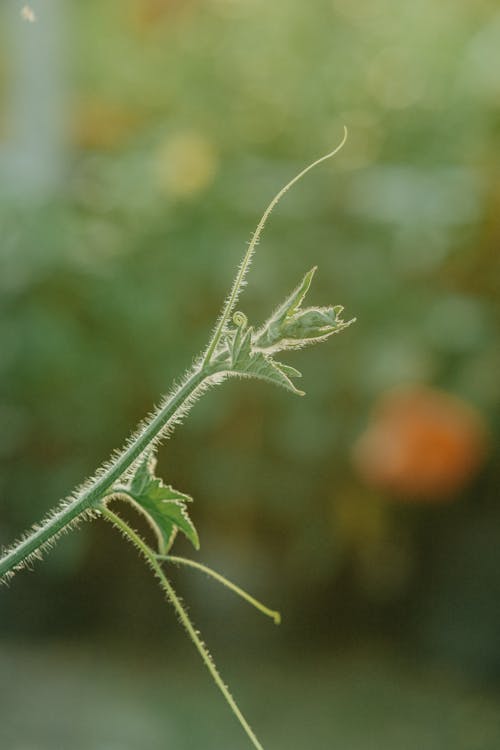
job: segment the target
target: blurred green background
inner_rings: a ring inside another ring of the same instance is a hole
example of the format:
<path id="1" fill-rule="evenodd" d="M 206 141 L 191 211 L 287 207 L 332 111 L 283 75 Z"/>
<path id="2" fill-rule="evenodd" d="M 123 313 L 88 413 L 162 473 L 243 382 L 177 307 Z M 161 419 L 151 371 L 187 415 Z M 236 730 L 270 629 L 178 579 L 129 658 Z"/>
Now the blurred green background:
<path id="1" fill-rule="evenodd" d="M 8 544 L 109 456 L 203 346 L 256 221 L 274 193 L 303 166 L 339 143 L 345 123 L 350 138 L 339 156 L 313 173 L 282 201 L 265 232 L 240 307 L 258 324 L 314 263 L 320 266 L 309 297 L 314 304 L 343 304 L 358 323 L 326 344 L 287 357 L 304 373 L 304 400 L 255 382 L 230 382 L 206 395 L 160 454 L 161 476 L 195 498 L 192 515 L 202 537 L 199 558 L 234 579 L 284 614 L 279 630 L 194 571 L 174 571 L 175 583 L 266 748 L 456 748 L 486 750 L 500 745 L 500 547 L 499 464 L 500 396 L 499 296 L 500 284 L 500 12 L 496 1 L 319 0 L 266 3 L 261 0 L 32 0 L 36 23 L 23 20 L 18 0 L 5 0 L 0 9 L 0 458 L 0 543 Z M 113 530 L 96 522 L 65 537 L 34 572 L 21 574 L 0 594 L 1 747 L 10 750 L 236 749 L 248 746 L 144 567 Z M 177 554 L 192 554 L 180 539 Z"/>

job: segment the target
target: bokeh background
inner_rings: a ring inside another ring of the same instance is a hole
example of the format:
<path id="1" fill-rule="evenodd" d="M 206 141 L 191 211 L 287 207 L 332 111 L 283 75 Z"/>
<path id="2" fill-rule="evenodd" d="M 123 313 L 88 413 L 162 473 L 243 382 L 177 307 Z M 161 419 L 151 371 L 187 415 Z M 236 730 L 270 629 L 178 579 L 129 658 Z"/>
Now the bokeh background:
<path id="1" fill-rule="evenodd" d="M 500 378 L 499 311 L 500 269 L 500 14 L 496 0 L 323 0 L 268 3 L 261 0 L 32 0 L 36 23 L 22 18 L 22 2 L 4 0 L 0 8 L 0 457 L 0 541 L 6 545 L 97 467 L 125 437 L 204 345 L 248 238 L 268 200 L 299 168 L 336 145 L 346 124 L 350 139 L 341 154 L 293 189 L 273 215 L 256 257 L 240 307 L 258 324 L 314 263 L 320 266 L 310 296 L 317 304 L 343 304 L 358 323 L 326 344 L 287 357 L 304 372 L 305 399 L 254 382 L 230 382 L 206 395 L 160 454 L 160 473 L 177 488 L 194 496 L 193 517 L 201 534 L 200 558 L 284 613 L 279 630 L 195 571 L 172 571 L 175 583 L 266 748 L 490 750 L 500 744 L 500 527 L 499 482 Z M 96 522 L 68 535 L 35 571 L 21 574 L 0 595 L 0 745 L 7 750 L 198 750 L 234 750 L 249 747 L 143 565 L 112 529 Z M 180 539 L 177 554 L 192 554 Z"/>

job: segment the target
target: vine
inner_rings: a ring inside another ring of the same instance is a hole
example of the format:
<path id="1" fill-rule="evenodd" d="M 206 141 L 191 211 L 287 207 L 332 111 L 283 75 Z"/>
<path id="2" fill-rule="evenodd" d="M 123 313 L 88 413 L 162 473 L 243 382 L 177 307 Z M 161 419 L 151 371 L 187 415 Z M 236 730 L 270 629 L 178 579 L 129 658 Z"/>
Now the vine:
<path id="1" fill-rule="evenodd" d="M 4 552 L 0 560 L 0 582 L 8 582 L 16 572 L 42 557 L 60 535 L 76 526 L 80 521 L 100 516 L 111 523 L 133 544 L 151 569 L 224 698 L 255 748 L 262 750 L 262 746 L 223 681 L 211 657 L 162 567 L 164 563 L 187 566 L 209 575 L 279 624 L 281 617 L 235 584 L 199 562 L 171 555 L 170 551 L 178 533 L 184 534 L 195 548 L 199 549 L 199 536 L 188 512 L 190 496 L 176 490 L 155 475 L 156 455 L 159 444 L 169 437 L 197 400 L 206 390 L 230 377 L 258 378 L 280 386 L 298 395 L 305 395 L 293 382 L 302 375 L 298 370 L 274 358 L 275 354 L 325 340 L 349 326 L 354 320 L 343 321 L 341 306 L 317 307 L 301 307 L 317 268 L 313 267 L 273 314 L 258 328 L 251 327 L 245 314 L 235 309 L 260 237 L 271 212 L 286 192 L 310 170 L 335 155 L 344 145 L 348 132 L 344 129 L 343 139 L 336 149 L 308 165 L 280 190 L 268 205 L 254 232 L 206 349 L 183 379 L 164 399 L 158 408 L 147 416 L 121 450 L 117 452 L 42 521 Z M 108 505 L 117 500 L 129 502 L 145 517 L 154 532 L 157 550 L 151 546 Z"/>

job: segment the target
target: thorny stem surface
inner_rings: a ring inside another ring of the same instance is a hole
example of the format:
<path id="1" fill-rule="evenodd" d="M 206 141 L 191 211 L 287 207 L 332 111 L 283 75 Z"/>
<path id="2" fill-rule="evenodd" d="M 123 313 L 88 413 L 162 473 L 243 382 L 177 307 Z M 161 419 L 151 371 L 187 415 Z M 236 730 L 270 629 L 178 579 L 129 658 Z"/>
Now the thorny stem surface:
<path id="1" fill-rule="evenodd" d="M 219 320 L 203 360 L 204 365 L 209 363 L 216 348 L 224 332 L 226 325 L 238 299 L 241 290 L 254 253 L 262 232 L 271 213 L 286 192 L 310 171 L 320 164 L 336 155 L 343 147 L 347 139 L 347 129 L 344 125 L 344 132 L 341 142 L 334 150 L 312 162 L 291 179 L 273 198 L 264 212 L 249 243 L 248 248 L 240 265 L 229 295 L 225 303 Z"/>
<path id="2" fill-rule="evenodd" d="M 334 150 L 311 163 L 302 170 L 277 193 L 264 212 L 251 239 L 205 353 L 187 379 L 145 423 L 129 442 L 123 451 L 97 472 L 93 480 L 86 484 L 72 497 L 65 501 L 40 524 L 33 527 L 23 538 L 8 549 L 0 560 L 0 582 L 5 582 L 27 562 L 38 557 L 58 535 L 77 521 L 79 517 L 96 509 L 100 501 L 117 480 L 126 472 L 148 447 L 156 442 L 170 423 L 189 401 L 199 386 L 216 374 L 217 370 L 212 363 L 212 357 L 224 333 L 229 319 L 245 282 L 245 278 L 261 234 L 272 211 L 286 192 L 313 168 L 337 154 L 343 146 L 347 138 L 347 130 L 344 126 L 344 134 L 340 143 Z"/>
<path id="3" fill-rule="evenodd" d="M 155 574 L 169 601 L 173 606 L 182 624 L 199 653 L 220 691 L 252 743 L 257 750 L 263 750 L 262 746 L 249 725 L 221 677 L 208 651 L 199 636 L 180 600 L 157 560 L 157 556 L 133 529 L 122 519 L 107 507 L 102 505 L 101 510 L 102 515 L 120 530 L 124 535 L 141 553 Z"/>
<path id="4" fill-rule="evenodd" d="M 41 551 L 59 534 L 82 514 L 94 508 L 99 501 L 113 485 L 141 455 L 144 451 L 164 429 L 191 396 L 207 377 L 207 372 L 197 368 L 190 376 L 171 396 L 160 410 L 159 409 L 124 450 L 88 487 L 83 490 L 72 500 L 65 504 L 30 534 L 7 552 L 0 560 L 0 579 L 22 566 L 26 559 L 41 556 Z"/>
<path id="5" fill-rule="evenodd" d="M 101 514 L 124 534 L 136 547 L 150 566 L 219 689 L 256 750 L 264 750 L 230 693 L 175 591 L 159 564 L 161 559 L 199 569 L 225 585 L 279 624 L 280 614 L 269 609 L 227 579 L 203 565 L 183 558 L 157 555 L 128 524 L 107 507 L 117 481 L 123 479 L 127 480 L 147 450 L 156 448 L 158 444 L 180 420 L 205 388 L 231 374 L 260 377 L 283 385 L 283 379 L 263 375 L 259 370 L 246 369 L 241 363 L 239 371 L 232 360 L 224 362 L 213 359 L 224 336 L 228 335 L 228 324 L 244 284 L 260 236 L 273 209 L 288 190 L 313 168 L 335 155 L 343 146 L 347 137 L 346 128 L 340 145 L 331 152 L 313 162 L 300 172 L 276 194 L 264 212 L 249 243 L 206 350 L 181 384 L 170 393 L 164 401 L 139 427 L 120 452 L 114 454 L 108 463 L 101 466 L 90 480 L 79 488 L 38 525 L 34 526 L 22 539 L 7 549 L 0 561 L 0 583 L 8 580 L 22 567 L 41 555 L 61 533 L 75 525 L 80 518 Z M 324 336 L 315 339 L 320 341 L 335 332 L 333 328 Z M 271 368 L 279 363 L 263 360 Z M 318 312 L 334 310 L 334 308 L 317 308 Z M 303 344 L 314 342 L 304 337 Z M 281 374 L 283 378 L 285 365 L 281 364 Z M 252 354 L 251 350 L 247 356 L 250 361 Z"/>

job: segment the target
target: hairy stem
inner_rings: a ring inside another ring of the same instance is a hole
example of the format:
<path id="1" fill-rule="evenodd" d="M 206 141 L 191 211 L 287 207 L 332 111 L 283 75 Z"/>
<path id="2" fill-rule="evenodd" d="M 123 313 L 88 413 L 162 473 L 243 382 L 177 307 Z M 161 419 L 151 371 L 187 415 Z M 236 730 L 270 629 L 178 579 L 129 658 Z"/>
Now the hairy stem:
<path id="1" fill-rule="evenodd" d="M 199 653 L 215 682 L 238 721 L 257 750 L 263 750 L 262 746 L 258 740 L 222 679 L 208 651 L 200 638 L 179 598 L 161 567 L 154 552 L 128 524 L 107 507 L 103 506 L 101 510 L 103 516 L 116 526 L 124 535 L 141 553 L 155 574 L 169 601 L 173 606 L 182 624 Z"/>
<path id="2" fill-rule="evenodd" d="M 203 382 L 217 373 L 211 363 L 212 357 L 223 335 L 240 293 L 257 244 L 270 214 L 285 193 L 313 168 L 335 155 L 343 146 L 347 137 L 347 131 L 344 127 L 344 135 L 340 144 L 331 152 L 309 164 L 282 188 L 271 201 L 261 218 L 252 237 L 203 358 L 185 381 L 147 421 L 129 442 L 124 450 L 97 472 L 93 480 L 85 485 L 73 497 L 65 501 L 40 524 L 36 526 L 19 541 L 7 550 L 0 560 L 0 583 L 9 578 L 28 561 L 38 558 L 56 537 L 85 514 L 94 510 L 110 488 L 132 465 L 141 455 L 147 447 L 157 442 L 171 421 L 175 422 L 176 415 L 187 410 L 192 396 Z"/>
<path id="3" fill-rule="evenodd" d="M 0 560 L 0 580 L 13 574 L 15 570 L 21 568 L 26 561 L 40 556 L 42 551 L 47 548 L 54 539 L 81 515 L 95 508 L 107 491 L 141 455 L 148 446 L 156 439 L 183 408 L 186 403 L 207 377 L 207 372 L 196 368 L 182 385 L 169 397 L 165 403 L 140 430 L 123 451 L 103 470 L 97 473 L 96 479 L 77 494 L 75 498 L 66 502 L 54 513 L 48 516 L 44 522 L 6 552 Z"/>
<path id="4" fill-rule="evenodd" d="M 194 568 L 213 578 L 248 602 L 258 610 L 273 620 L 278 626 L 281 622 L 281 617 L 280 613 L 267 607 L 258 600 L 253 597 L 244 590 L 220 574 L 205 565 L 195 561 L 181 557 L 169 555 L 156 555 L 156 559 L 166 561 Z"/>
<path id="5" fill-rule="evenodd" d="M 235 306 L 244 283 L 245 277 L 251 264 L 254 253 L 262 232 L 271 213 L 286 192 L 311 170 L 320 164 L 336 155 L 343 147 L 347 139 L 347 129 L 344 125 L 344 132 L 341 142 L 334 150 L 312 162 L 291 179 L 274 197 L 265 210 L 253 234 L 234 281 L 229 295 L 224 306 L 220 317 L 204 358 L 204 363 L 209 363 L 225 329 L 226 325 Z"/>

